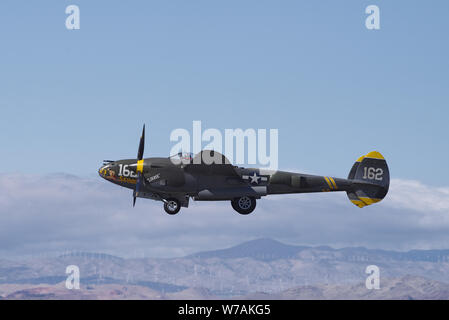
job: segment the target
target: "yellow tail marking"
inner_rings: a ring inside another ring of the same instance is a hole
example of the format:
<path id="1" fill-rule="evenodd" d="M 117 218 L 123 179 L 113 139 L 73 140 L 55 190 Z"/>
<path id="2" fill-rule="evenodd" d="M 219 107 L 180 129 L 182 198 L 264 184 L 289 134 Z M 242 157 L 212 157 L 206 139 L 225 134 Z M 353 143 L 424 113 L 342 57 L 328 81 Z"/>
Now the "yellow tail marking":
<path id="1" fill-rule="evenodd" d="M 331 189 L 333 189 L 333 187 L 328 177 L 324 176 L 324 178 Z"/>
<path id="2" fill-rule="evenodd" d="M 380 201 L 381 201 L 381 199 L 365 197 L 359 197 L 359 199 L 365 203 L 367 205 L 372 205 L 370 204 L 376 203 Z"/>
<path id="3" fill-rule="evenodd" d="M 367 205 L 363 202 L 364 201 L 359 200 L 350 200 L 351 202 L 360 208 L 361 208 L 365 206 Z"/>
<path id="4" fill-rule="evenodd" d="M 371 158 L 376 159 L 385 160 L 381 153 L 380 153 L 377 151 L 373 151 L 371 152 L 370 152 L 366 155 L 364 155 L 360 157 L 356 160 L 356 162 L 360 162 L 365 158 Z"/>
<path id="5" fill-rule="evenodd" d="M 335 189 L 338 189 L 337 184 L 336 186 L 335 180 L 331 177 L 329 177 L 329 178 L 333 185 Z"/>
<path id="6" fill-rule="evenodd" d="M 380 153 L 376 151 L 373 151 L 369 153 L 364 157 L 371 158 L 385 160 L 381 153 Z"/>
<path id="7" fill-rule="evenodd" d="M 137 165 L 137 173 L 142 173 L 143 171 L 143 166 L 144 160 L 138 160 Z"/>

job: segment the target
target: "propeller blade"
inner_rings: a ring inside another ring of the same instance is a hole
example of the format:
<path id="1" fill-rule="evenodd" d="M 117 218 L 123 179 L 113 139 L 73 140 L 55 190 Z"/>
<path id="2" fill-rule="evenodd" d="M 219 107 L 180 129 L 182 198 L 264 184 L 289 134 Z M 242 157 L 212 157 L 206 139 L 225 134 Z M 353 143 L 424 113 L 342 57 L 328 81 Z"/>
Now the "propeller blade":
<path id="1" fill-rule="evenodd" d="M 135 188 L 133 194 L 133 206 L 134 208 L 136 202 L 136 198 L 138 197 L 140 189 L 144 182 L 142 178 L 143 177 L 142 173 L 143 163 L 143 159 L 145 140 L 145 123 L 143 126 L 142 134 L 140 140 L 138 152 L 137 157 L 138 162 L 136 168 L 137 173 L 138 175 Z M 139 169 L 140 166 L 140 171 Z"/>
<path id="2" fill-rule="evenodd" d="M 141 135 L 139 146 L 137 158 L 138 160 L 142 160 L 143 158 L 144 151 L 145 137 L 145 124 L 144 124 L 142 132 L 142 137 Z"/>
<path id="3" fill-rule="evenodd" d="M 145 186 L 145 181 L 144 183 L 143 175 L 140 173 L 138 173 L 138 175 L 134 192 L 133 193 L 133 207 L 134 207 L 136 202 L 136 198 L 138 197 L 140 190 L 142 186 Z"/>
<path id="4" fill-rule="evenodd" d="M 140 175 L 139 173 L 138 178 L 136 184 L 135 189 L 133 193 L 133 208 L 135 205 L 137 196 L 138 196 L 140 188 Z"/>

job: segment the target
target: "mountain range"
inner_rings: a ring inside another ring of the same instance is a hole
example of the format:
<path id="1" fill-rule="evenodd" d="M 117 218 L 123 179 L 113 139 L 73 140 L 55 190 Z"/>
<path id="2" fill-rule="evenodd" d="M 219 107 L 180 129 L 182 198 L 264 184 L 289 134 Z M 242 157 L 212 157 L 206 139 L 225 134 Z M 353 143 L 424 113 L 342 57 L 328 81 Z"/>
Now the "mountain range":
<path id="1" fill-rule="evenodd" d="M 404 299 L 449 298 L 446 282 L 449 278 L 449 250 L 416 250 L 405 252 L 366 249 L 361 247 L 336 249 L 326 246 L 314 247 L 290 245 L 271 239 L 256 239 L 229 248 L 195 253 L 187 256 L 167 259 L 153 258 L 124 259 L 119 257 L 97 253 L 75 252 L 57 257 L 16 261 L 1 259 L 0 264 L 0 296 L 9 299 L 141 299 L 189 299 L 242 298 L 266 297 L 270 299 L 308 299 L 314 297 L 320 299 Z M 65 272 L 68 265 L 77 265 L 80 270 L 81 290 L 67 290 L 64 285 L 67 276 Z M 379 266 L 381 290 L 369 290 L 365 288 L 366 268 L 369 264 Z"/>

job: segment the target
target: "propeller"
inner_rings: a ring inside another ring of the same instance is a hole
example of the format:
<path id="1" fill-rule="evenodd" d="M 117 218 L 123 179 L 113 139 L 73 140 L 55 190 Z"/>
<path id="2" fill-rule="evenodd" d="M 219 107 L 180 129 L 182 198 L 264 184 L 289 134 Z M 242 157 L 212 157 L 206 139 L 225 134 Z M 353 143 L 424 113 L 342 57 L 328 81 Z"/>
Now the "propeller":
<path id="1" fill-rule="evenodd" d="M 139 147 L 137 155 L 137 165 L 136 169 L 137 175 L 137 180 L 134 192 L 133 193 L 133 207 L 135 206 L 137 195 L 138 197 L 141 188 L 144 184 L 143 171 L 143 161 L 144 163 L 143 156 L 144 152 L 145 136 L 145 123 L 143 126 L 142 134 L 140 140 Z"/>

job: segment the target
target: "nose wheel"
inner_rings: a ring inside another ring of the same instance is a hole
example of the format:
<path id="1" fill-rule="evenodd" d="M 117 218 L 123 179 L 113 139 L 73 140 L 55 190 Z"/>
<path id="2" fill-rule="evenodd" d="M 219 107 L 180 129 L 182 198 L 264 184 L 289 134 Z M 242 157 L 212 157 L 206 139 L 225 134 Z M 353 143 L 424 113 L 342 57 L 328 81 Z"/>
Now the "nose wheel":
<path id="1" fill-rule="evenodd" d="M 171 199 L 167 199 L 164 203 L 164 209 L 168 215 L 174 215 L 177 214 L 180 210 L 181 206 L 180 201 L 174 198 L 169 198 Z"/>
<path id="2" fill-rule="evenodd" d="M 240 214 L 245 215 L 249 214 L 254 211 L 254 210 L 256 206 L 256 199 L 252 197 L 247 196 L 243 196 L 243 197 L 236 198 L 232 200 L 231 199 L 231 204 L 234 210 L 238 212 Z"/>

